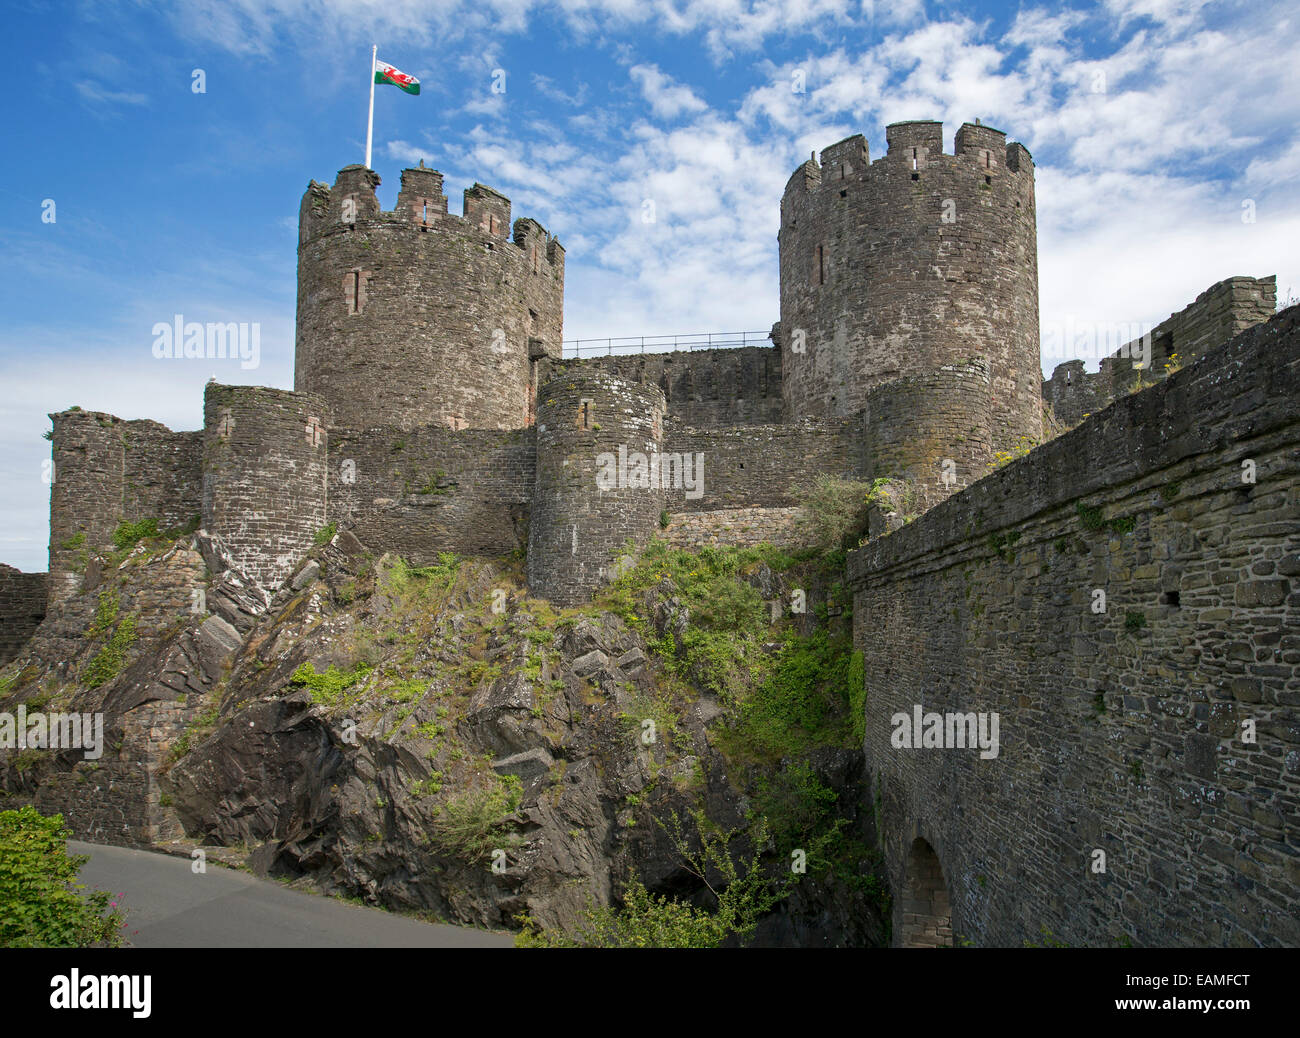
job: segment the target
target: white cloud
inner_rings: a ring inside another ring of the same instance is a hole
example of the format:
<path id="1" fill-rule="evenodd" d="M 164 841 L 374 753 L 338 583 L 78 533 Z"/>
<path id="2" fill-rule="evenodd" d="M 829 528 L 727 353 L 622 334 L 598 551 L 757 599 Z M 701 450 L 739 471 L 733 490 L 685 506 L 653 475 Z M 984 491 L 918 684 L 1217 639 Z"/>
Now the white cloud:
<path id="1" fill-rule="evenodd" d="M 654 115 L 662 119 L 670 120 L 684 114 L 693 114 L 705 111 L 708 106 L 688 87 L 682 85 L 663 73 L 654 65 L 636 65 L 629 70 L 629 74 L 636 83 Z"/>
<path id="2" fill-rule="evenodd" d="M 93 80 L 82 80 L 75 83 L 75 88 L 82 99 L 94 105 L 115 105 L 119 104 L 134 105 L 142 105 L 148 103 L 148 95 L 132 91 L 118 91 L 112 90 Z"/>

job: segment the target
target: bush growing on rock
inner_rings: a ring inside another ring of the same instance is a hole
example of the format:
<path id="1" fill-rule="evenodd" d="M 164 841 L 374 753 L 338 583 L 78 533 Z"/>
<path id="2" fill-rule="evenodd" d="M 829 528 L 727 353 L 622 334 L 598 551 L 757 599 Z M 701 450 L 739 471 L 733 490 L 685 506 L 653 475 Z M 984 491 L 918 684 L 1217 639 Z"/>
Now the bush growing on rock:
<path id="1" fill-rule="evenodd" d="M 75 947 L 120 946 L 123 942 L 124 917 L 107 891 L 85 892 L 85 885 L 76 881 L 77 874 L 89 857 L 68 855 L 65 844 L 71 833 L 64 828 L 62 815 L 43 816 L 29 805 L 18 810 L 0 811 L 0 945 L 7 947 Z"/>

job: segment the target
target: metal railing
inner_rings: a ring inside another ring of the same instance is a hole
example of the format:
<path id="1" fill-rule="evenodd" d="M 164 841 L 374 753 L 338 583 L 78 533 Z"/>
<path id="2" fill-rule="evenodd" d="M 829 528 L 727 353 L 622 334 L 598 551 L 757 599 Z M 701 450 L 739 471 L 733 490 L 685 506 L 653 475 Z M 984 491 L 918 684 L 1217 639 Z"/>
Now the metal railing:
<path id="1" fill-rule="evenodd" d="M 677 335 L 596 338 L 567 340 L 562 343 L 562 357 L 572 359 L 599 354 L 620 355 L 702 350 L 751 346 L 763 346 L 769 343 L 769 331 L 750 331 L 746 332 L 720 332 Z"/>

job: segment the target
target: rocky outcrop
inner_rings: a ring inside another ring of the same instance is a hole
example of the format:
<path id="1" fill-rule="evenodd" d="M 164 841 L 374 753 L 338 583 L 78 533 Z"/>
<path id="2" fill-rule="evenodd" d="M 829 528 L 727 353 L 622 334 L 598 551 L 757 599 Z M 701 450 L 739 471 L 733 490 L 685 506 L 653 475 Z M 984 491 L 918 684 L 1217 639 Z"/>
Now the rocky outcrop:
<path id="1" fill-rule="evenodd" d="M 115 843 L 203 845 L 258 872 L 387 907 L 485 927 L 516 927 L 522 915 L 547 928 L 571 928 L 592 907 L 611 904 L 635 875 L 653 891 L 708 903 L 703 884 L 687 870 L 668 823 L 678 817 L 689 842 L 697 840 L 690 818 L 698 810 L 723 829 L 744 829 L 751 803 L 711 736 L 726 714 L 716 697 L 666 677 L 645 639 L 613 613 L 585 610 L 557 616 L 546 603 L 529 598 L 511 564 L 456 559 L 418 571 L 390 554 L 377 559 L 347 531 L 317 550 L 271 595 L 233 570 L 219 540 L 201 532 L 174 546 L 140 553 L 134 566 L 105 568 L 86 589 L 60 603 L 32 644 L 14 698 L 51 683 L 68 702 L 104 713 L 113 748 L 97 763 L 65 755 L 19 770 L 11 759 L 0 773 L 5 799 L 63 811 L 78 834 Z M 806 883 L 762 925 L 764 943 L 879 943 L 879 912 L 849 886 L 829 877 L 825 884 Z M 207 609 L 146 623 L 116 675 L 92 689 L 84 685 L 87 661 L 104 643 L 101 594 L 118 601 L 117 616 L 143 617 L 160 602 L 201 602 Z M 691 611 L 667 579 L 641 603 L 655 636 L 681 644 L 690 630 Z M 846 812 L 863 799 L 860 755 L 843 752 L 821 770 L 841 786 Z M 765 598 L 787 594 L 779 577 L 762 565 L 746 577 Z M 773 846 L 775 869 L 787 852 Z"/>

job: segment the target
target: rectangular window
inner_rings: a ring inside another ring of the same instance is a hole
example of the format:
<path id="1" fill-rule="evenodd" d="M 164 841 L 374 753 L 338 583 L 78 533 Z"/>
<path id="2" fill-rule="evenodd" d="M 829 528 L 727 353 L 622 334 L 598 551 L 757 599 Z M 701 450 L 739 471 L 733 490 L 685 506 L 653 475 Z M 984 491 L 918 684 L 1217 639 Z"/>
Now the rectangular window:
<path id="1" fill-rule="evenodd" d="M 825 267 L 824 246 L 819 244 L 816 249 L 817 277 L 819 285 L 825 283 Z"/>

